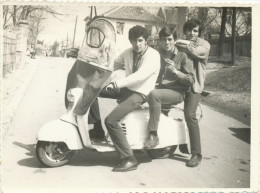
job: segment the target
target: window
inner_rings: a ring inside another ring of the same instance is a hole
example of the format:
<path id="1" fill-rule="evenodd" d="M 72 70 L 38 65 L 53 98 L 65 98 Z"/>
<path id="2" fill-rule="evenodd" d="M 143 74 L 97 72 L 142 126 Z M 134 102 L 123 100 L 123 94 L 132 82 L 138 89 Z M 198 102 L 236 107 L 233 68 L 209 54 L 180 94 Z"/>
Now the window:
<path id="1" fill-rule="evenodd" d="M 87 36 L 87 44 L 92 47 L 96 47 L 96 48 L 100 47 L 100 46 L 103 42 L 105 38 L 104 34 L 99 29 L 93 28 L 89 30 Z"/>
<path id="2" fill-rule="evenodd" d="M 117 34 L 123 34 L 124 30 L 124 22 L 118 22 L 116 23 L 117 27 Z"/>

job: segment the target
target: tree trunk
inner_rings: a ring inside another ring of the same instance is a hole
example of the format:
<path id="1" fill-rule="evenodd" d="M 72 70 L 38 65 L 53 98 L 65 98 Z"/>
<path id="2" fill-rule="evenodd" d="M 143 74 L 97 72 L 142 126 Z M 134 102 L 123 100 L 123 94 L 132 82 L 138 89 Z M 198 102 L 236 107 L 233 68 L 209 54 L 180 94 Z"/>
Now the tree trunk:
<path id="1" fill-rule="evenodd" d="M 36 50 L 37 43 L 37 39 L 39 31 L 39 25 L 40 21 L 38 21 L 36 25 L 36 29 L 34 43 L 34 47 Z"/>
<path id="2" fill-rule="evenodd" d="M 177 24 L 176 29 L 178 37 L 182 38 L 183 36 L 183 26 L 186 20 L 187 7 L 178 7 L 177 18 L 177 22 L 176 22 Z"/>
<path id="3" fill-rule="evenodd" d="M 219 42 L 218 53 L 218 57 L 223 56 L 223 49 L 225 34 L 225 28 L 227 16 L 227 9 L 228 8 L 224 7 L 222 13 L 221 28 Z"/>
<path id="4" fill-rule="evenodd" d="M 4 21 L 3 28 L 5 29 L 7 21 L 7 16 L 9 12 L 9 6 L 3 6 L 4 11 L 3 15 Z"/>
<path id="5" fill-rule="evenodd" d="M 233 10 L 232 17 L 232 35 L 231 50 L 231 65 L 235 66 L 236 65 L 235 61 L 236 45 L 236 9 L 235 7 L 231 9 Z"/>
<path id="6" fill-rule="evenodd" d="M 209 8 L 205 7 L 202 7 L 198 9 L 198 18 L 201 22 L 201 27 L 202 29 L 203 30 L 205 30 L 205 27 L 208 16 Z M 203 33 L 199 35 L 202 37 L 204 37 L 204 35 L 203 31 L 201 32 Z"/>
<path id="7" fill-rule="evenodd" d="M 13 26 L 16 26 L 16 14 L 17 6 L 15 4 L 13 7 L 13 13 L 14 11 L 13 16 Z"/>

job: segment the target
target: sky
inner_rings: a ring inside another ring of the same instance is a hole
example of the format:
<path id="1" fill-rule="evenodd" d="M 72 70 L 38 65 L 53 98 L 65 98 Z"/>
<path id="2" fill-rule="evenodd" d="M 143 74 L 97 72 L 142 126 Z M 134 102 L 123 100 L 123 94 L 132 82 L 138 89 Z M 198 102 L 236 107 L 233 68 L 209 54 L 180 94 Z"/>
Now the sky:
<path id="1" fill-rule="evenodd" d="M 38 39 L 38 40 L 43 41 L 44 39 L 44 43 L 48 45 L 52 45 L 56 41 L 61 42 L 62 40 L 66 41 L 67 37 L 67 33 L 68 35 L 68 39 L 72 41 L 73 37 L 76 18 L 76 16 L 78 16 L 77 21 L 75 39 L 75 47 L 76 47 L 80 46 L 85 34 L 85 24 L 84 19 L 88 16 L 90 15 L 90 6 L 85 4 L 80 3 L 82 4 L 75 5 L 69 4 L 71 5 L 65 4 L 67 5 L 55 5 L 51 6 L 54 10 L 58 12 L 64 14 L 60 16 L 56 16 L 60 19 L 58 19 L 50 15 L 44 21 L 43 26 L 44 24 L 44 30 L 39 34 Z M 97 14 L 100 14 L 111 9 L 113 7 L 109 6 L 98 6 L 97 9 Z"/>

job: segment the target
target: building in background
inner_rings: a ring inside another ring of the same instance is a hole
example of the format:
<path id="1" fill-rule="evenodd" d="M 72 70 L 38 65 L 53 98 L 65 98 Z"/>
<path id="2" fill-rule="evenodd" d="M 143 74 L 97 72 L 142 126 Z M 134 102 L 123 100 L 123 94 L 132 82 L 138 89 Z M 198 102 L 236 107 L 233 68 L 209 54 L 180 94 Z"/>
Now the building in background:
<path id="1" fill-rule="evenodd" d="M 163 25 L 164 27 L 165 23 L 164 19 L 161 18 L 153 14 L 149 11 L 146 9 L 142 7 L 136 7 L 126 6 L 124 7 L 116 7 L 106 12 L 99 16 L 107 18 L 112 24 L 114 26 L 116 33 L 117 42 L 116 49 L 116 53 L 118 54 L 122 52 L 124 50 L 129 47 L 131 47 L 131 45 L 128 39 L 128 33 L 129 29 L 136 25 L 139 25 L 145 27 L 149 30 L 151 36 L 156 36 Z M 90 17 L 89 16 L 85 18 L 85 22 L 87 23 L 89 21 Z"/>

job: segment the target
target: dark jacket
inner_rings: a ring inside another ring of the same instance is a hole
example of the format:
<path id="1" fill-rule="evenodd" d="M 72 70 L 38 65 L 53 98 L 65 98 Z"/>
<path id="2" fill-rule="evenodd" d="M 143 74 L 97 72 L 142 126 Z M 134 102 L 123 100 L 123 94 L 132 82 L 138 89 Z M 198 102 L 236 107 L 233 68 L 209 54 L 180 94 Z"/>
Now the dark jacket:
<path id="1" fill-rule="evenodd" d="M 175 90 L 184 93 L 190 90 L 193 83 L 194 83 L 195 79 L 195 74 L 193 67 L 193 63 L 190 57 L 184 52 L 179 52 L 176 47 L 170 59 L 174 62 L 174 67 L 178 70 L 178 74 L 174 73 L 172 68 L 168 67 L 164 59 L 165 59 L 165 53 L 164 51 L 160 51 L 161 57 L 161 68 L 158 79 L 158 82 L 161 87 Z"/>

